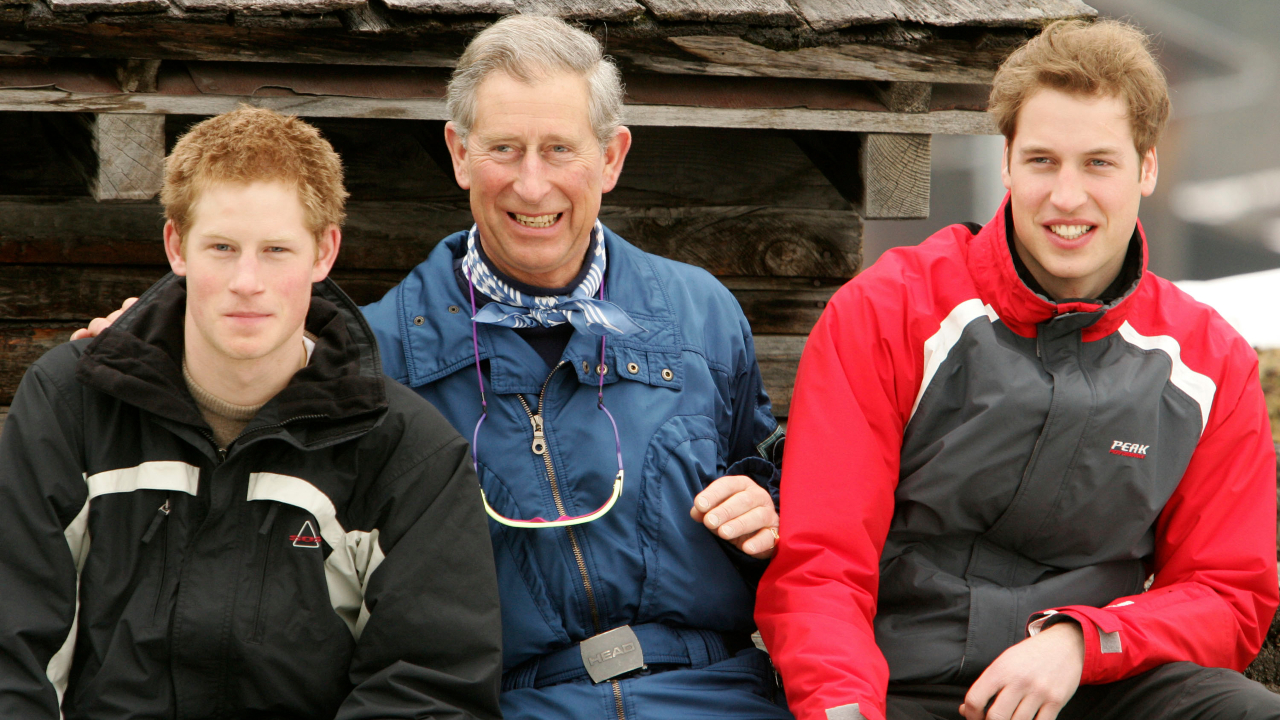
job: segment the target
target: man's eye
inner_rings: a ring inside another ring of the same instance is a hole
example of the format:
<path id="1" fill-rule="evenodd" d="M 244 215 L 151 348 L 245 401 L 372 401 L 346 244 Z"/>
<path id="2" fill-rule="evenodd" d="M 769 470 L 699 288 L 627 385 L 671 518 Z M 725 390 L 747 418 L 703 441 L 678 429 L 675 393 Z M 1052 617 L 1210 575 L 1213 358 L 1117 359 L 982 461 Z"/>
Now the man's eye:
<path id="1" fill-rule="evenodd" d="M 277 246 L 271 246 L 264 249 L 269 253 L 278 253 L 287 252 L 288 249 L 283 247 Z"/>
<path id="2" fill-rule="evenodd" d="M 571 151 L 569 147 L 564 145 L 556 145 L 551 148 L 554 153 L 567 153 Z"/>
<path id="3" fill-rule="evenodd" d="M 218 252 L 230 252 L 233 248 L 228 244 L 213 244 L 212 249 Z"/>
<path id="4" fill-rule="evenodd" d="M 1094 167 L 1107 167 L 1111 165 L 1111 163 L 1105 160 L 1095 158 L 1090 160 L 1089 164 Z"/>

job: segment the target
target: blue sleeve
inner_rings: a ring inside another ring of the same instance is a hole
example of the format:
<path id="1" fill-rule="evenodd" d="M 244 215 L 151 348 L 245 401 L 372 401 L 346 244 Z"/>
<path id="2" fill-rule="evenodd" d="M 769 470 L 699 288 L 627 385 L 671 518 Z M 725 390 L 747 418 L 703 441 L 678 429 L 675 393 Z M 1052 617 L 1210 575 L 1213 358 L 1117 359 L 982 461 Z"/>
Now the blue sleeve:
<path id="1" fill-rule="evenodd" d="M 400 296 L 403 284 L 393 287 L 382 299 L 361 308 L 365 318 L 375 335 L 378 346 L 384 374 L 402 384 L 408 384 L 408 372 L 406 364 L 400 327 Z"/>

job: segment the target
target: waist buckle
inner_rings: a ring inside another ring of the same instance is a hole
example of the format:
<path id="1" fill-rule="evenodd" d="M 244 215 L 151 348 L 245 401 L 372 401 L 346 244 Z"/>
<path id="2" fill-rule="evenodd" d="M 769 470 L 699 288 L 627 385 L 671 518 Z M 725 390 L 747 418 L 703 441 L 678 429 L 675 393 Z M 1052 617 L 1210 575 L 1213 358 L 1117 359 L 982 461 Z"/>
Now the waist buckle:
<path id="1" fill-rule="evenodd" d="M 597 684 L 645 667 L 643 650 L 634 630 L 627 624 L 584 640 L 579 644 L 583 665 L 593 682 Z"/>

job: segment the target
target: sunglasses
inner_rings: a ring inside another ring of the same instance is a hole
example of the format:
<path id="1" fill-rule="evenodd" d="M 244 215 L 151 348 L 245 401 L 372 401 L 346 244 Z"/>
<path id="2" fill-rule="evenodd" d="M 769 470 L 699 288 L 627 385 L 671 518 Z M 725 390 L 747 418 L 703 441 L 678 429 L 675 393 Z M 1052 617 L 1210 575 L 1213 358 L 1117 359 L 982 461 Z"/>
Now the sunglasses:
<path id="1" fill-rule="evenodd" d="M 573 516 L 563 515 L 553 520 L 537 517 L 530 519 L 517 519 L 509 518 L 497 512 L 488 501 L 483 489 L 480 490 L 484 508 L 488 516 L 497 522 L 508 527 L 530 529 L 565 527 L 584 524 L 597 520 L 609 512 L 622 494 L 624 477 L 620 438 L 615 419 L 603 403 L 603 385 L 604 373 L 602 369 L 597 372 L 599 376 L 597 408 L 604 412 L 613 430 L 618 468 L 614 479 L 612 493 L 608 500 L 597 510 L 583 515 Z M 473 432 L 473 440 L 471 444 L 471 455 L 478 479 L 479 473 L 477 450 L 479 431 L 487 416 L 487 403 L 478 350 L 478 337 L 475 318 L 477 312 L 474 287 L 468 275 L 468 287 L 471 305 L 474 355 L 481 400 L 482 412 Z M 601 336 L 601 359 L 599 367 L 603 368 L 606 338 Z M 603 300 L 604 284 L 602 279 L 598 296 Z"/>

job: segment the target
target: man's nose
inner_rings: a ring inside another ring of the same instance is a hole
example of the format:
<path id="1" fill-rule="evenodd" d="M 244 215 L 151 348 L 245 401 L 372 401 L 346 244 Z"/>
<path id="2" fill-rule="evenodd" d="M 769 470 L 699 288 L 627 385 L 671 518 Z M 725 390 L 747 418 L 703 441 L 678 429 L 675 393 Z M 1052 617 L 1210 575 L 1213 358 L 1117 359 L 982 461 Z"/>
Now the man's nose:
<path id="1" fill-rule="evenodd" d="M 1083 173 L 1077 168 L 1069 166 L 1065 166 L 1057 173 L 1050 201 L 1057 210 L 1065 212 L 1070 212 L 1078 209 L 1087 202 L 1088 196 Z"/>
<path id="2" fill-rule="evenodd" d="M 252 252 L 245 252 L 237 259 L 230 285 L 230 290 L 235 293 L 243 295 L 251 295 L 262 291 L 262 269 L 259 254 Z"/>
<path id="3" fill-rule="evenodd" d="M 522 201 L 531 205 L 536 205 L 546 196 L 550 189 L 550 184 L 548 178 L 548 169 L 544 160 L 538 152 L 527 152 L 523 157 L 518 169 L 518 174 L 512 189 Z"/>

